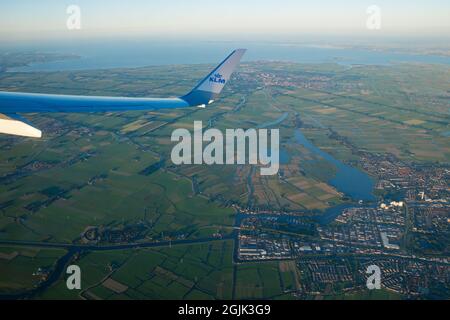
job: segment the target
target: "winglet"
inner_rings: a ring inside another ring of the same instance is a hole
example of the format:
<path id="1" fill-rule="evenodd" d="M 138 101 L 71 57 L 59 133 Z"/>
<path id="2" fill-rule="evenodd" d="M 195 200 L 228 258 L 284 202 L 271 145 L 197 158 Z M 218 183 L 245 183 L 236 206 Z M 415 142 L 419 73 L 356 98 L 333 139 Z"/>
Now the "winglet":
<path id="1" fill-rule="evenodd" d="M 192 106 L 199 106 L 204 107 L 215 100 L 231 77 L 233 72 L 239 63 L 246 50 L 247 49 L 238 49 L 234 51 L 217 67 L 205 78 L 189 93 L 181 98 L 187 102 Z"/>
<path id="2" fill-rule="evenodd" d="M 27 137 L 40 138 L 42 137 L 42 132 L 23 121 L 17 120 L 4 115 L 0 114 L 0 133 L 15 135 Z"/>

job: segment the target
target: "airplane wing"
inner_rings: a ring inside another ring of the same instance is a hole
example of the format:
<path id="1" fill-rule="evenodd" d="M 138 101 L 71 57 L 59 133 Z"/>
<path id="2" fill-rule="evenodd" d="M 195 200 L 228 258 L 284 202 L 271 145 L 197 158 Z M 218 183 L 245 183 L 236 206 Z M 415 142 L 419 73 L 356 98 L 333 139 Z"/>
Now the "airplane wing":
<path id="1" fill-rule="evenodd" d="M 217 98 L 224 87 L 231 77 L 232 73 L 239 63 L 246 50 L 244 49 L 237 49 L 230 54 L 227 58 L 206 77 L 189 93 L 179 98 L 141 98 L 86 96 L 29 93 L 7 92 L 0 91 L 0 115 L 0 133 L 31 137 L 41 137 L 41 131 L 28 124 L 16 114 L 18 113 L 51 113 L 56 112 L 60 113 L 107 112 L 137 110 L 150 110 L 193 107 L 205 107 L 213 102 Z"/>
<path id="2" fill-rule="evenodd" d="M 10 115 L 0 114 L 0 133 L 29 137 L 40 138 L 42 137 L 42 132 L 29 124 L 23 119 L 17 115 Z"/>

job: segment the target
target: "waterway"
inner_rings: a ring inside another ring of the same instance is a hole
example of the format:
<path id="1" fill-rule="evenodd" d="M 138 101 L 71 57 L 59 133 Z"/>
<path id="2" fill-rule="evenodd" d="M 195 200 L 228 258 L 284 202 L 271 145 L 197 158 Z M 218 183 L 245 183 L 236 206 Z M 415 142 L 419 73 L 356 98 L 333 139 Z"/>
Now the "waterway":
<path id="1" fill-rule="evenodd" d="M 297 215 L 281 214 L 260 214 L 256 215 L 243 213 L 241 212 L 236 215 L 235 226 L 238 227 L 242 221 L 244 219 L 253 217 L 261 220 L 266 219 L 275 220 L 280 223 L 294 224 L 304 222 L 308 220 L 315 222 L 321 225 L 327 225 L 334 221 L 344 210 L 355 206 L 355 204 L 349 203 L 344 203 L 339 205 L 331 207 L 322 212 L 309 212 L 311 213 L 305 212 L 305 215 L 301 216 Z"/>
<path id="2" fill-rule="evenodd" d="M 375 180 L 366 173 L 358 169 L 344 163 L 316 146 L 309 140 L 305 136 L 300 129 L 295 131 L 295 141 L 300 144 L 314 154 L 319 156 L 325 160 L 336 169 L 336 174 L 327 182 L 348 197 L 355 201 L 375 201 L 376 199 L 373 194 Z M 284 113 L 277 119 L 265 122 L 259 125 L 258 128 L 268 128 L 276 126 L 280 124 L 288 118 L 289 113 Z M 280 162 L 284 164 L 290 161 L 290 156 L 284 149 L 280 149 Z"/>
<path id="3" fill-rule="evenodd" d="M 362 200 L 365 201 L 372 201 L 376 200 L 373 194 L 374 186 L 375 184 L 374 179 L 364 172 L 358 169 L 348 165 L 338 160 L 331 155 L 317 147 L 309 140 L 308 140 L 300 130 L 295 131 L 295 140 L 314 154 L 318 155 L 336 168 L 336 175 L 327 182 L 347 196 L 356 201 Z"/>

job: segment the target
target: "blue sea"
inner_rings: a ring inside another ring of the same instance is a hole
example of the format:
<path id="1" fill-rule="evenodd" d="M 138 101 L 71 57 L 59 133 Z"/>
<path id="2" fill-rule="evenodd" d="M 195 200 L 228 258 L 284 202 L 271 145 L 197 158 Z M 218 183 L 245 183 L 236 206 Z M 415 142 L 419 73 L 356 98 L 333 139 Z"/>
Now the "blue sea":
<path id="1" fill-rule="evenodd" d="M 119 40 L 78 41 L 74 42 L 69 41 L 38 44 L 24 44 L 8 47 L 0 45 L 0 51 L 30 51 L 72 54 L 80 56 L 80 58 L 46 63 L 38 63 L 28 66 L 11 69 L 8 71 L 48 71 L 81 70 L 115 68 L 128 68 L 161 65 L 184 64 L 217 63 L 235 48 L 248 48 L 244 61 L 271 60 L 314 64 L 319 63 L 336 63 L 344 65 L 386 65 L 404 62 L 450 64 L 450 57 L 446 57 L 427 55 L 402 54 L 385 51 L 376 51 L 335 47 L 310 44 L 297 44 L 278 42 L 235 42 L 217 41 L 213 42 L 203 41 L 168 41 L 145 39 L 123 39 Z"/>

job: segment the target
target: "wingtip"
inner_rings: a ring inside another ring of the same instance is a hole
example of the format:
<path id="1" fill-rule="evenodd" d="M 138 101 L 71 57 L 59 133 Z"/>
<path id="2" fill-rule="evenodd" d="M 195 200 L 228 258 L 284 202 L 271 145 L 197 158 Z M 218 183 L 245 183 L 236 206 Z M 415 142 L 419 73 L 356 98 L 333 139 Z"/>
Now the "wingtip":
<path id="1" fill-rule="evenodd" d="M 218 97 L 222 90 L 228 82 L 247 49 L 241 48 L 235 50 L 230 54 L 192 90 L 188 94 L 181 97 L 180 98 L 185 101 L 191 106 L 200 106 L 209 104 Z"/>

